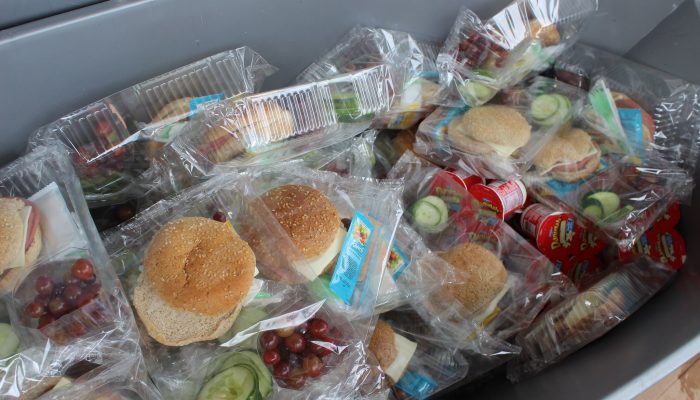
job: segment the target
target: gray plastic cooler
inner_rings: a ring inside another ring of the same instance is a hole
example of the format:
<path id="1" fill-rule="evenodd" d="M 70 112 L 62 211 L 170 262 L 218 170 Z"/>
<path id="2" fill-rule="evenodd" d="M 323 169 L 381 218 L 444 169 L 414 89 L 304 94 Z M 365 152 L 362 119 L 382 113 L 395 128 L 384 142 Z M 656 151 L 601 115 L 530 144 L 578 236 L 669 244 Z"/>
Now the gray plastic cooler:
<path id="1" fill-rule="evenodd" d="M 332 45 L 352 26 L 359 23 L 408 31 L 424 39 L 440 40 L 446 35 L 460 6 L 467 6 L 486 18 L 507 4 L 509 0 L 382 0 L 295 0 L 160 0 L 118 1 L 103 2 L 12 27 L 0 32 L 0 165 L 9 161 L 24 151 L 27 136 L 35 129 L 71 111 L 123 88 L 179 66 L 222 50 L 249 45 L 281 70 L 266 83 L 267 88 L 280 87 L 288 83 L 309 63 Z M 700 351 L 700 268 L 700 208 L 683 210 L 683 228 L 688 244 L 688 264 L 673 284 L 612 332 L 540 375 L 515 385 L 500 379 L 492 379 L 474 388 L 455 388 L 445 394 L 469 393 L 477 398 L 524 399 L 551 399 L 632 398 Z M 606 49 L 696 83 L 700 83 L 700 70 L 695 63 L 700 61 L 700 3 L 692 0 L 600 0 L 599 12 L 581 39 L 586 43 Z M 0 2 L 0 27 L 60 12 L 56 2 L 35 2 L 32 16 L 17 18 L 17 1 Z M 74 6 L 92 2 L 69 2 Z"/>

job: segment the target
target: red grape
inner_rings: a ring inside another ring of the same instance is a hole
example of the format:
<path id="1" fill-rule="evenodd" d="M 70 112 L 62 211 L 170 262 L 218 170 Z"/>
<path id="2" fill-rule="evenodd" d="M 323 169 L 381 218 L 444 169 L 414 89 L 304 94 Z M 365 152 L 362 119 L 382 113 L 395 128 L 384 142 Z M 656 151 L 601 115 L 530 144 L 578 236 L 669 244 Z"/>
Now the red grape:
<path id="1" fill-rule="evenodd" d="M 280 339 L 274 332 L 270 331 L 265 331 L 267 332 L 262 333 L 259 340 L 262 347 L 266 350 L 272 350 L 276 348 L 280 343 Z"/>
<path id="2" fill-rule="evenodd" d="M 49 324 L 55 321 L 56 318 L 53 315 L 49 314 L 45 314 L 39 318 L 38 324 L 38 328 L 40 329 Z"/>
<path id="3" fill-rule="evenodd" d="M 302 353 L 306 346 L 306 342 L 301 334 L 295 332 L 291 335 L 285 339 L 285 344 L 289 351 L 293 353 Z"/>
<path id="4" fill-rule="evenodd" d="M 338 344 L 341 341 L 342 337 L 342 332 L 335 326 L 331 328 L 330 329 L 327 335 L 326 340 L 334 344 Z"/>
<path id="5" fill-rule="evenodd" d="M 75 262 L 71 268 L 71 274 L 76 277 L 84 281 L 91 281 L 94 277 L 94 268 L 91 262 L 88 259 L 82 258 Z"/>
<path id="6" fill-rule="evenodd" d="M 58 283 L 55 283 L 54 286 L 52 294 L 51 293 L 52 298 L 61 297 L 65 289 L 65 284 L 61 282 Z"/>
<path id="7" fill-rule="evenodd" d="M 35 289 L 37 293 L 41 295 L 49 296 L 53 293 L 54 285 L 53 280 L 49 277 L 45 275 L 41 275 L 36 278 L 35 285 Z"/>
<path id="8" fill-rule="evenodd" d="M 86 293 L 92 296 L 93 298 L 98 296 L 101 288 L 101 285 L 97 283 L 93 283 L 93 284 L 87 286 L 83 289 L 83 293 Z"/>
<path id="9" fill-rule="evenodd" d="M 292 327 L 289 327 L 285 328 L 277 329 L 275 332 L 278 336 L 284 338 L 288 337 L 294 333 L 294 328 Z"/>
<path id="10" fill-rule="evenodd" d="M 41 305 L 41 306 L 45 308 L 48 307 L 48 304 L 50 300 L 50 298 L 49 296 L 39 295 L 35 297 L 34 302 Z"/>
<path id="11" fill-rule="evenodd" d="M 51 300 L 48 307 L 52 315 L 58 318 L 64 315 L 69 312 L 69 307 L 68 303 L 64 299 L 60 297 L 56 297 Z"/>
<path id="12" fill-rule="evenodd" d="M 285 379 L 285 383 L 291 388 L 295 389 L 299 389 L 303 387 L 305 383 L 306 377 L 302 368 L 295 368 L 290 372 L 289 377 Z"/>
<path id="13" fill-rule="evenodd" d="M 78 299 L 81 296 L 82 292 L 81 287 L 77 284 L 70 284 L 66 286 L 66 287 L 63 294 L 64 297 L 69 303 L 74 304 Z"/>
<path id="14" fill-rule="evenodd" d="M 70 332 L 73 336 L 78 337 L 85 335 L 87 332 L 87 328 L 81 323 L 76 321 L 71 324 L 69 328 Z"/>
<path id="15" fill-rule="evenodd" d="M 310 355 L 305 357 L 303 361 L 303 369 L 305 373 L 308 377 L 317 377 L 321 374 L 321 370 L 323 366 L 323 364 L 319 357 L 314 355 Z"/>
<path id="16" fill-rule="evenodd" d="M 25 308 L 25 314 L 32 318 L 38 318 L 45 314 L 46 310 L 44 306 L 36 302 L 30 302 Z"/>
<path id="17" fill-rule="evenodd" d="M 325 344 L 326 348 L 322 345 L 315 342 L 309 342 L 309 346 L 312 352 L 318 356 L 320 357 L 324 357 L 329 354 L 333 352 L 332 351 L 329 347 L 333 346 L 330 344 Z"/>
<path id="18" fill-rule="evenodd" d="M 307 321 L 304 322 L 295 328 L 296 332 L 298 332 L 303 335 L 304 334 L 306 333 L 309 327 L 309 322 Z"/>
<path id="19" fill-rule="evenodd" d="M 88 304 L 92 301 L 94 297 L 91 293 L 83 292 L 78 298 L 76 302 L 76 307 L 79 308 L 84 306 Z"/>
<path id="20" fill-rule="evenodd" d="M 67 273 L 64 278 L 64 282 L 66 286 L 73 284 L 79 285 L 83 282 L 80 279 L 74 276 L 70 273 Z"/>
<path id="21" fill-rule="evenodd" d="M 310 321 L 309 327 L 310 327 L 309 331 L 315 338 L 326 340 L 329 329 L 327 322 L 319 318 L 315 318 Z"/>
<path id="22" fill-rule="evenodd" d="M 276 350 L 268 350 L 263 353 L 263 359 L 264 363 L 270 365 L 274 365 L 278 364 L 281 360 L 281 358 L 280 353 Z"/>
<path id="23" fill-rule="evenodd" d="M 223 212 L 219 211 L 217 211 L 213 214 L 212 219 L 218 222 L 222 222 L 223 223 L 227 221 L 227 217 L 226 216 Z"/>
<path id="24" fill-rule="evenodd" d="M 274 366 L 273 373 L 276 378 L 285 378 L 290 375 L 291 370 L 290 365 L 286 362 L 280 362 Z"/>

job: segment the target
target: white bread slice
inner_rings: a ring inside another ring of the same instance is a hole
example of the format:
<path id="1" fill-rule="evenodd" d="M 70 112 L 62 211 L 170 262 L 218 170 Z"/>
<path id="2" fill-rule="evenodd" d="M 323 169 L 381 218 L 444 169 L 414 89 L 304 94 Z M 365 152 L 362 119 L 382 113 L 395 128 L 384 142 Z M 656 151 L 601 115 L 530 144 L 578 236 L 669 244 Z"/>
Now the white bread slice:
<path id="1" fill-rule="evenodd" d="M 196 342 L 216 339 L 229 330 L 241 310 L 241 305 L 229 312 L 214 316 L 207 316 L 171 306 L 158 296 L 155 290 L 147 279 L 145 274 L 141 274 L 134 290 L 133 304 L 139 317 L 143 323 L 149 335 L 162 344 L 169 346 L 182 346 Z"/>
<path id="2" fill-rule="evenodd" d="M 397 334 L 394 331 L 394 344 L 396 351 L 396 356 L 392 363 L 385 370 L 386 375 L 390 377 L 392 381 L 396 383 L 400 380 L 409 364 L 417 348 L 417 343 L 409 340 L 402 336 Z"/>
<path id="3" fill-rule="evenodd" d="M 307 259 L 294 265 L 298 272 L 310 281 L 312 281 L 324 272 L 337 257 L 341 250 L 348 232 L 343 227 L 339 227 L 333 242 L 331 244 L 323 253 L 316 257 Z"/>

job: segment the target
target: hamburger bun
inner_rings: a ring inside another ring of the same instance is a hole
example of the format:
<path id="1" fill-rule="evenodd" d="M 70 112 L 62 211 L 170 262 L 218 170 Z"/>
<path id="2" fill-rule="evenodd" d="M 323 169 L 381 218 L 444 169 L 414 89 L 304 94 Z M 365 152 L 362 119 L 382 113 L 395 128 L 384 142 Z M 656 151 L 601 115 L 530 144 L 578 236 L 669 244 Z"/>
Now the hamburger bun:
<path id="1" fill-rule="evenodd" d="M 650 114 L 640 105 L 625 94 L 618 92 L 612 92 L 612 96 L 615 103 L 618 108 L 627 108 L 640 110 L 642 115 L 643 135 L 643 139 L 645 147 L 652 142 L 656 129 L 654 120 Z"/>
<path id="2" fill-rule="evenodd" d="M 382 369 L 394 384 L 400 380 L 409 364 L 417 348 L 417 344 L 394 332 L 391 326 L 379 319 L 376 326 L 369 345 L 369 349 L 379 362 Z"/>
<path id="3" fill-rule="evenodd" d="M 144 259 L 144 270 L 134 291 L 134 306 L 149 334 L 163 345 L 179 346 L 199 341 L 215 339 L 229 329 L 235 319 L 252 284 L 255 268 L 255 257 L 249 246 L 227 224 L 200 217 L 185 217 L 168 223 L 155 235 L 146 252 Z"/>
<path id="4" fill-rule="evenodd" d="M 22 268 L 33 264 L 37 259 L 43 247 L 40 210 L 32 202 L 19 198 L 0 198 L 0 293 L 11 289 L 15 281 L 22 272 Z"/>
<path id="5" fill-rule="evenodd" d="M 548 174 L 558 180 L 565 182 L 574 182 L 588 177 L 594 173 L 600 165 L 601 153 L 589 134 L 585 131 L 577 128 L 567 128 L 559 131 L 546 143 L 534 159 L 534 165 L 543 174 Z"/>
<path id="6" fill-rule="evenodd" d="M 285 250 L 282 244 L 285 240 L 271 240 L 262 237 L 266 234 L 255 229 L 252 233 L 250 243 L 264 268 L 262 270 L 269 278 L 291 283 L 298 283 L 314 279 L 334 265 L 346 234 L 338 212 L 327 196 L 317 189 L 302 185 L 284 185 L 266 192 L 256 200 L 253 207 L 260 207 L 269 213 L 278 222 L 282 232 L 272 233 L 282 233 L 287 236 L 293 248 Z M 275 248 L 271 248 L 274 243 Z"/>
<path id="7" fill-rule="evenodd" d="M 462 304 L 468 314 L 474 314 L 488 310 L 490 304 L 502 297 L 507 286 L 508 273 L 504 265 L 498 257 L 482 246 L 472 243 L 464 243 L 456 246 L 439 255 L 457 270 L 465 275 L 464 281 L 459 283 L 447 284 L 444 291 L 446 295 Z M 494 309 L 497 303 L 492 305 Z"/>
<path id="8" fill-rule="evenodd" d="M 448 140 L 461 150 L 478 154 L 483 154 L 487 152 L 496 152 L 500 155 L 508 157 L 518 149 L 526 145 L 531 137 L 531 126 L 518 110 L 510 107 L 501 105 L 487 105 L 471 108 L 461 118 L 451 121 L 448 131 Z"/>

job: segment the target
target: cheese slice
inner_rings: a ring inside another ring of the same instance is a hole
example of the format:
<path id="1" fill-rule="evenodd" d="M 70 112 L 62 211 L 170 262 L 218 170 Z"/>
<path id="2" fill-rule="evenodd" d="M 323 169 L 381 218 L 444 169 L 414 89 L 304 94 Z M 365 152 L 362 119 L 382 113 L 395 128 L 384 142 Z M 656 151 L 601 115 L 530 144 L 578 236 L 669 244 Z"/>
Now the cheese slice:
<path id="1" fill-rule="evenodd" d="M 394 343 L 396 351 L 396 357 L 390 366 L 386 368 L 384 372 L 389 376 L 394 383 L 398 382 L 400 380 L 409 364 L 417 348 L 417 343 L 413 342 L 398 334 L 394 333 Z"/>
<path id="2" fill-rule="evenodd" d="M 509 157 L 520 147 L 514 147 L 505 145 L 501 145 L 489 144 L 494 150 L 495 152 L 501 156 L 505 157 Z"/>
<path id="3" fill-rule="evenodd" d="M 22 236 L 22 241 L 14 257 L 10 263 L 5 269 L 23 267 L 25 267 L 25 251 L 27 234 L 29 222 L 29 218 L 32 210 L 32 206 L 26 206 L 20 211 L 20 215 L 23 223 Z"/>
<path id="4" fill-rule="evenodd" d="M 310 281 L 315 280 L 326 268 L 331 262 L 340 252 L 343 246 L 347 232 L 344 228 L 339 227 L 336 236 L 334 240 L 324 253 L 316 257 L 309 259 L 307 259 L 294 265 L 298 272 L 299 272 Z"/>
<path id="5" fill-rule="evenodd" d="M 504 297 L 512 285 L 512 280 L 510 276 L 509 276 L 505 284 L 501 290 L 491 301 L 480 313 L 475 316 L 475 321 L 482 323 L 488 319 L 496 308 L 501 299 Z"/>

